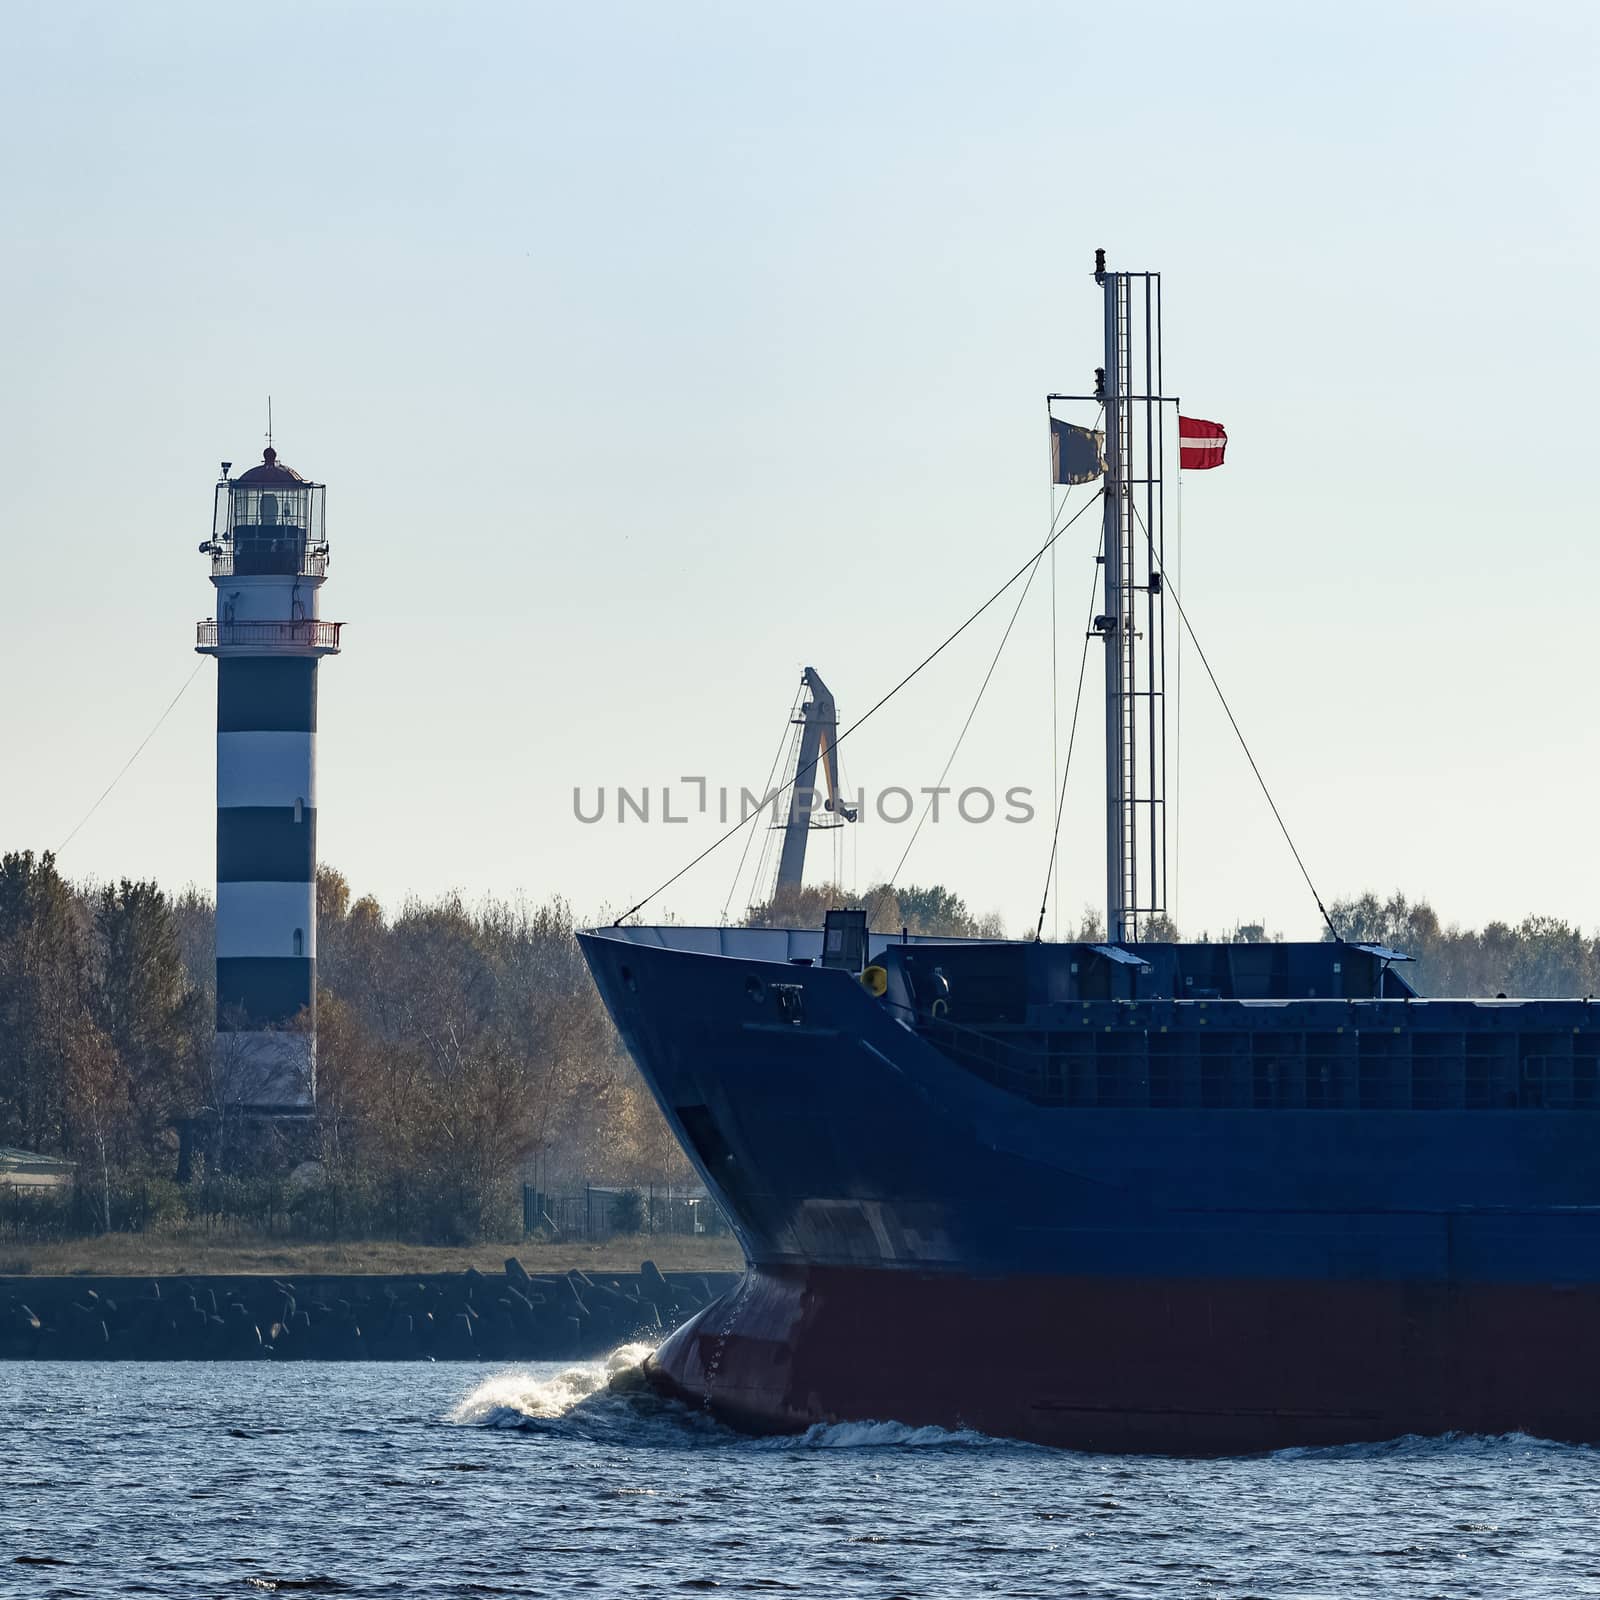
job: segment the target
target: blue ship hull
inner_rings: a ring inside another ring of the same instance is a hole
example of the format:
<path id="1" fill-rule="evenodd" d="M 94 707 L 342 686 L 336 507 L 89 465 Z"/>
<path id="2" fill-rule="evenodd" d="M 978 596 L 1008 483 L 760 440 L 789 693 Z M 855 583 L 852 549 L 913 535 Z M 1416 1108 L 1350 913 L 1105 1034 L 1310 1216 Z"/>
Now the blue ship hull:
<path id="1" fill-rule="evenodd" d="M 1200 1000 L 1121 993 L 1091 999 L 1071 946 L 1003 958 L 977 945 L 880 948 L 891 991 L 880 999 L 850 972 L 708 935 L 651 943 L 637 929 L 582 935 L 586 956 L 620 1032 L 680 1140 L 732 1222 L 751 1265 L 741 1288 L 677 1333 L 651 1359 L 658 1383 L 746 1428 L 787 1430 L 863 1416 L 960 1426 L 1080 1448 L 1233 1451 L 1463 1429 L 1600 1441 L 1600 1162 L 1599 1033 L 1584 1002 L 1413 1001 L 1376 978 L 1364 999 L 1283 976 L 1257 983 L 1314 993 Z M 1193 993 L 1177 968 L 1153 988 Z M 930 1008 L 926 972 L 933 959 L 941 997 Z"/>

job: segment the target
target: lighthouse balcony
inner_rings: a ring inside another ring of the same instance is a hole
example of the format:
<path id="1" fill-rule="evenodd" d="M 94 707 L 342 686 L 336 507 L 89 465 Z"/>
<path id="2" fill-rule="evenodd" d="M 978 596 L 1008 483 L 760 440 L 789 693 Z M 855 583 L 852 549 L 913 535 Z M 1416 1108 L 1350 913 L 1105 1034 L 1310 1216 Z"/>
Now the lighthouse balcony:
<path id="1" fill-rule="evenodd" d="M 339 652 L 342 623 L 312 619 L 293 621 L 240 620 L 220 621 L 209 619 L 198 623 L 196 651 L 203 654 L 231 653 L 265 655 L 330 655 Z"/>
<path id="2" fill-rule="evenodd" d="M 246 540 L 241 538 L 233 541 L 214 541 L 207 547 L 211 555 L 211 576 L 216 577 L 239 576 L 294 576 L 324 578 L 327 572 L 328 559 L 327 545 L 312 545 L 304 539 Z"/>

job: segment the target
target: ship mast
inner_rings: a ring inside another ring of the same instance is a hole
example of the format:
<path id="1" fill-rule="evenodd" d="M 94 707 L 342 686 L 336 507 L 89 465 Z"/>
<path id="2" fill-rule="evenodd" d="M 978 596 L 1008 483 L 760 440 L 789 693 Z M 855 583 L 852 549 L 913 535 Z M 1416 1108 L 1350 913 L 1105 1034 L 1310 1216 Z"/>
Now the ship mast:
<path id="1" fill-rule="evenodd" d="M 1162 394 L 1160 274 L 1107 271 L 1103 251 L 1097 251 L 1095 277 L 1103 292 L 1105 365 L 1096 386 L 1105 403 L 1106 462 L 1103 536 L 1104 608 L 1094 622 L 1105 648 L 1107 939 L 1115 943 L 1136 941 L 1152 919 L 1167 916 L 1167 776 L 1164 502 L 1164 398 Z"/>

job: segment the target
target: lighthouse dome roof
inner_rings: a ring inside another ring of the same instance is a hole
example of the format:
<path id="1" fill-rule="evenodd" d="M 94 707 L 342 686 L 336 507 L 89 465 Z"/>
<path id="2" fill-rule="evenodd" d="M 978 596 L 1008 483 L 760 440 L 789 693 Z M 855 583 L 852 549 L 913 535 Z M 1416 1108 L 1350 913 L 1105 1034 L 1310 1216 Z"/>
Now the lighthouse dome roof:
<path id="1" fill-rule="evenodd" d="M 309 482 L 293 469 L 279 462 L 274 448 L 268 446 L 263 452 L 262 463 L 241 474 L 234 482 L 239 486 L 255 488 L 291 487 Z"/>

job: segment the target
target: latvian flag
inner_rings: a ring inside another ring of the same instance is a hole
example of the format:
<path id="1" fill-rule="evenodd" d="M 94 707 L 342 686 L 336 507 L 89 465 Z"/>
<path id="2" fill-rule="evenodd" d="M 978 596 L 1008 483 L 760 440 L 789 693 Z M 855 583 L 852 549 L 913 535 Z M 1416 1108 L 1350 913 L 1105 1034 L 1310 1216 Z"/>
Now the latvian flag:
<path id="1" fill-rule="evenodd" d="M 1227 436 L 1225 428 L 1217 422 L 1179 416 L 1180 467 L 1185 470 L 1200 470 L 1214 468 L 1223 464 Z"/>

